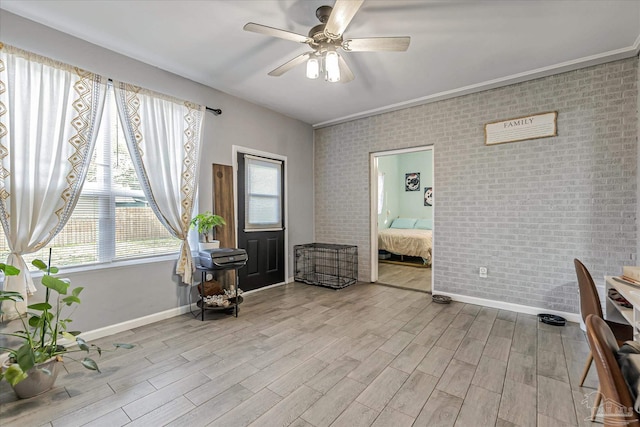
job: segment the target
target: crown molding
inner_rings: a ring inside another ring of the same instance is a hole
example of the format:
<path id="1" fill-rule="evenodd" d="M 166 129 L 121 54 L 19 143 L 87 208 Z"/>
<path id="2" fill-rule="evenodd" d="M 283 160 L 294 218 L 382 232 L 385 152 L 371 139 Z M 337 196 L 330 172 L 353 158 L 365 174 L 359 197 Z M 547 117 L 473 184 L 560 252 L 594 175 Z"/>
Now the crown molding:
<path id="1" fill-rule="evenodd" d="M 638 56 L 640 49 L 640 34 L 631 46 L 573 60 L 499 78 L 438 93 L 352 114 L 312 125 L 313 129 L 317 129 L 368 117 L 452 98 L 515 84 L 540 78 L 619 60 Z"/>

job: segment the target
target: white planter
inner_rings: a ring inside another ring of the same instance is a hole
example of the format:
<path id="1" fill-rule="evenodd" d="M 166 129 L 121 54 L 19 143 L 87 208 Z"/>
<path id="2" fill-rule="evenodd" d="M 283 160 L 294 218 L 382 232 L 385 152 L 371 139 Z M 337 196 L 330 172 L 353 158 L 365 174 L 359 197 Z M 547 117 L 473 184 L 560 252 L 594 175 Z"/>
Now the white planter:
<path id="1" fill-rule="evenodd" d="M 199 250 L 202 251 L 209 249 L 218 249 L 220 246 L 220 241 L 218 240 L 214 240 L 211 242 L 199 242 Z"/>
<path id="2" fill-rule="evenodd" d="M 22 399 L 33 397 L 49 390 L 53 387 L 56 380 L 61 362 L 55 357 L 42 363 L 34 365 L 27 373 L 28 377 L 12 387 L 17 396 Z M 8 358 L 3 363 L 3 369 L 7 369 L 10 364 Z"/>

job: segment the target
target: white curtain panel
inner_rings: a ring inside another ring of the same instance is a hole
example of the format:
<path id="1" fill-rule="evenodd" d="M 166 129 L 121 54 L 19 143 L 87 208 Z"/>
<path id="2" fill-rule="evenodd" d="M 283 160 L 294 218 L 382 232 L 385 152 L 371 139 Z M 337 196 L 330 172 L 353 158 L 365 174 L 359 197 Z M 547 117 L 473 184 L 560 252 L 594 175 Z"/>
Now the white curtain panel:
<path id="1" fill-rule="evenodd" d="M 0 49 L 0 220 L 11 252 L 6 262 L 22 270 L 20 275 L 5 277 L 3 289 L 22 292 L 26 299 L 15 311 L 13 304 L 2 306 L 6 318 L 14 318 L 25 313 L 27 296 L 36 290 L 22 255 L 37 251 L 46 245 L 66 224 L 77 202 L 89 165 L 104 104 L 106 84 L 106 78 L 4 44 Z"/>
<path id="2" fill-rule="evenodd" d="M 205 107 L 173 98 L 128 84 L 120 82 L 114 85 L 117 107 L 124 128 L 129 150 L 146 197 L 159 220 L 174 236 L 182 240 L 181 250 L 175 272 L 182 277 L 183 283 L 191 283 L 194 270 L 194 265 L 188 240 L 188 234 L 193 211 L 194 198 L 196 193 L 202 135 L 202 127 Z"/>

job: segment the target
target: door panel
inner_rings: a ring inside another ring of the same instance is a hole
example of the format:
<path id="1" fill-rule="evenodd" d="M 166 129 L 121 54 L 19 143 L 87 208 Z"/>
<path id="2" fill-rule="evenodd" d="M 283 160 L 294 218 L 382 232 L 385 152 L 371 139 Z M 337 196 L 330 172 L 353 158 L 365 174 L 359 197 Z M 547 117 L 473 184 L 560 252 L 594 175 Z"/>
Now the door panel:
<path id="1" fill-rule="evenodd" d="M 278 246 L 278 238 L 267 238 L 267 272 L 272 273 L 277 271 L 279 267 Z"/>
<path id="2" fill-rule="evenodd" d="M 273 196 L 273 192 L 263 186 L 264 182 L 259 182 L 257 193 L 251 193 L 249 203 L 254 199 L 257 204 L 256 206 L 247 208 L 247 186 L 251 187 L 251 183 L 247 182 L 247 171 L 255 161 L 256 157 L 238 153 L 237 181 L 238 185 L 238 247 L 247 250 L 248 258 L 247 267 L 238 271 L 240 287 L 244 290 L 251 290 L 285 281 L 284 262 L 285 258 L 284 235 L 284 183 L 284 162 L 265 159 L 265 162 L 281 163 L 279 176 L 274 185 L 279 186 L 274 191 L 280 195 L 278 200 Z M 270 219 L 279 217 L 278 224 L 269 224 L 264 229 L 256 228 L 251 224 L 247 225 L 247 209 L 255 209 L 255 217 L 259 219 L 263 218 Z M 265 207 L 280 209 L 272 215 L 264 211 Z"/>
<path id="3" fill-rule="evenodd" d="M 247 268 L 247 275 L 253 276 L 259 273 L 258 263 L 259 257 L 259 244 L 258 240 L 246 240 L 246 249 L 248 257 Z"/>

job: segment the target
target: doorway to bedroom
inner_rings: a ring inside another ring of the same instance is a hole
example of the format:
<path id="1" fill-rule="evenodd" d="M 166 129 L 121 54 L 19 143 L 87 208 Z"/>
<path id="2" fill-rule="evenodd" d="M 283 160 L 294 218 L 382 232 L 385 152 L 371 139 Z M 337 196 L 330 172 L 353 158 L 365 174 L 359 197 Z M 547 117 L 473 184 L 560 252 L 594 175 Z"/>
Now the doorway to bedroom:
<path id="1" fill-rule="evenodd" d="M 434 211 L 434 185 L 433 146 L 371 153 L 371 267 L 371 281 L 392 286 L 431 293 L 433 285 L 433 233 Z"/>

